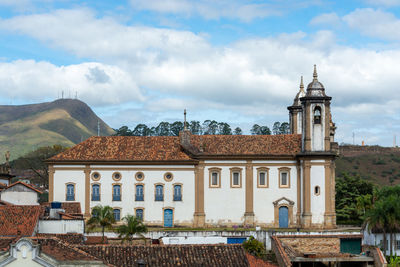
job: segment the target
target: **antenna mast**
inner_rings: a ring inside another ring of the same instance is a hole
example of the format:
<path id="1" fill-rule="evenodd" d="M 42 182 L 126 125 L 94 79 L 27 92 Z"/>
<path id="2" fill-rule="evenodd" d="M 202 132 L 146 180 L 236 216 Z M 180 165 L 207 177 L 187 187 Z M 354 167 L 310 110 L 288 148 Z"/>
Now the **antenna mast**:
<path id="1" fill-rule="evenodd" d="M 97 136 L 100 136 L 100 122 L 98 119 L 97 132 Z"/>

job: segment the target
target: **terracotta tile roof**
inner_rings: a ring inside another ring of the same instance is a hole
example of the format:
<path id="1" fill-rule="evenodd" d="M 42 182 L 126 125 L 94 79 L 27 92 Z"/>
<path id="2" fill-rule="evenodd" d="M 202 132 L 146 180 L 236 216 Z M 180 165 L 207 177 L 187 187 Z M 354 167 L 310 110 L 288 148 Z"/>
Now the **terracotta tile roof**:
<path id="1" fill-rule="evenodd" d="M 248 253 L 246 253 L 246 256 L 248 260 L 249 264 L 250 267 L 279 267 L 279 266 L 270 262 L 257 258 L 254 256 Z"/>
<path id="2" fill-rule="evenodd" d="M 35 237 L 31 239 L 41 245 L 41 252 L 54 258 L 59 261 L 101 261 L 82 250 L 63 241 L 57 238 L 53 237 L 50 238 L 46 237 Z"/>
<path id="3" fill-rule="evenodd" d="M 81 219 L 83 218 L 83 214 L 82 214 L 80 202 L 62 202 L 61 205 L 61 209 L 63 209 L 66 211 L 61 213 L 63 219 Z M 51 204 L 48 202 L 43 202 L 45 203 L 41 203 L 42 208 L 42 212 L 41 215 L 44 216 L 45 216 L 45 211 L 47 206 L 49 209 Z"/>
<path id="4" fill-rule="evenodd" d="M 185 153 L 180 143 L 180 137 L 174 136 L 148 136 L 144 137 L 134 136 L 124 136 L 92 137 L 81 143 L 49 159 L 48 162 L 61 161 L 164 161 L 188 161 L 198 158 L 196 157 L 231 156 L 293 156 L 300 152 L 301 148 L 301 135 L 195 135 L 191 135 L 190 141 L 195 153 Z"/>
<path id="5" fill-rule="evenodd" d="M 165 245 L 145 246 L 101 245 L 95 246 L 77 246 L 83 250 L 99 259 L 103 259 L 103 263 L 111 264 L 117 266 L 137 266 L 137 260 L 142 259 L 150 266 L 154 267 L 161 266 L 165 267 L 180 266 L 197 266 L 230 267 L 240 267 L 249 266 L 245 251 L 241 245 Z"/>
<path id="6" fill-rule="evenodd" d="M 35 206 L 31 206 L 27 205 L 23 206 L 11 205 L 13 206 L 0 206 L 0 236 L 18 236 L 16 235 L 25 236 L 32 236 L 34 232 L 36 226 L 41 212 L 41 208 L 39 205 Z"/>
<path id="7" fill-rule="evenodd" d="M 0 190 L 5 189 L 3 188 L 7 188 L 7 184 L 3 183 L 0 183 Z"/>
<path id="8" fill-rule="evenodd" d="M 10 248 L 10 244 L 14 243 L 14 241 L 18 238 L 14 237 L 0 237 L 0 251 L 6 251 Z"/>
<path id="9" fill-rule="evenodd" d="M 60 240 L 70 244 L 83 244 L 85 238 L 83 234 L 74 233 L 60 234 L 47 234 L 39 233 L 35 236 L 37 237 L 46 238 L 52 238 L 54 237 Z"/>
<path id="10" fill-rule="evenodd" d="M 301 135 L 294 135 L 201 135 L 191 135 L 191 144 L 201 151 L 201 155 L 215 156 L 222 155 L 220 156 L 235 155 L 275 155 L 273 156 L 282 155 L 295 155 L 301 151 Z"/>
<path id="11" fill-rule="evenodd" d="M 179 141 L 179 137 L 167 136 L 154 136 L 150 137 L 128 136 L 117 136 L 99 137 L 95 136 L 89 138 L 85 141 L 49 159 L 48 161 L 181 161 L 190 160 L 190 157 L 181 150 Z"/>
<path id="12" fill-rule="evenodd" d="M 102 244 L 108 244 L 108 240 L 107 236 L 104 236 L 104 242 L 102 236 L 85 236 L 85 242 L 83 242 L 87 245 L 91 245 Z"/>
<path id="13" fill-rule="evenodd" d="M 7 190 L 7 189 L 19 184 L 31 189 L 35 191 L 40 194 L 43 192 L 39 190 L 31 185 L 25 183 L 21 181 L 18 181 L 14 183 L 9 185 L 8 187 L 3 190 Z"/>

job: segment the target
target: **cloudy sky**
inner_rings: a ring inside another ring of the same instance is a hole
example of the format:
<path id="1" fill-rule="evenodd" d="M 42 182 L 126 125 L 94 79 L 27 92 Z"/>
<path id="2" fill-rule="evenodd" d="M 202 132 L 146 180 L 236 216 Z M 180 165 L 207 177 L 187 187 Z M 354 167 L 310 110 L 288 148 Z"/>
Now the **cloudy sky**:
<path id="1" fill-rule="evenodd" d="M 141 122 L 154 125 L 161 121 L 182 120 L 182 110 L 187 107 L 189 120 L 213 119 L 242 127 L 247 133 L 253 123 L 271 126 L 274 121 L 288 121 L 287 110 L 299 88 L 300 75 L 304 75 L 306 85 L 312 78 L 313 64 L 317 64 L 319 77 L 332 101 L 333 119 L 338 126 L 336 138 L 338 142 L 352 143 L 355 133 L 355 142 L 392 146 L 395 134 L 400 144 L 400 0 L 359 0 L 335 1 L 307 0 L 303 1 L 281 0 L 264 1 L 260 0 L 138 0 L 105 1 L 52 0 L 0 0 L 0 104 L 25 104 L 56 100 L 64 90 L 64 97 L 77 97 L 87 103 L 114 129 L 124 125 L 132 127 Z"/>

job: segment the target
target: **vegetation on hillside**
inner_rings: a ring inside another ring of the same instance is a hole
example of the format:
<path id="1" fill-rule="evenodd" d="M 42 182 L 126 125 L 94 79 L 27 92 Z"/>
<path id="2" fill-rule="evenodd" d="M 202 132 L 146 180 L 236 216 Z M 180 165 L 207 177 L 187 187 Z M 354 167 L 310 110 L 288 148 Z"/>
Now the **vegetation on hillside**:
<path id="1" fill-rule="evenodd" d="M 394 151 L 389 153 L 378 153 L 370 152 L 355 156 L 351 156 L 341 155 L 336 161 L 336 173 L 338 177 L 343 177 L 344 173 L 352 176 L 359 175 L 363 179 L 378 185 L 391 185 L 400 184 L 400 149 L 399 152 Z"/>
<path id="2" fill-rule="evenodd" d="M 114 129 L 117 136 L 178 136 L 180 131 L 183 131 L 184 127 L 183 122 L 177 121 L 172 123 L 166 122 L 161 122 L 155 127 L 150 127 L 145 124 L 139 124 L 132 130 L 125 126 L 123 126 L 118 129 Z M 206 120 L 202 123 L 199 121 L 191 121 L 187 123 L 187 127 L 191 132 L 192 134 L 199 135 L 240 135 L 244 133 L 240 127 L 232 128 L 227 122 L 218 122 L 214 120 Z M 249 132 L 253 135 L 270 135 L 271 133 L 276 134 L 289 134 L 289 124 L 286 122 L 281 123 L 279 122 L 275 122 L 272 128 L 272 132 L 268 126 L 261 126 L 255 123 Z"/>
<path id="3" fill-rule="evenodd" d="M 103 135 L 111 135 L 115 132 L 97 116 L 84 102 L 74 99 L 60 99 L 52 102 L 28 105 L 14 106 L 4 105 L 0 105 L 0 151 L 10 151 L 11 159 L 15 159 L 39 147 L 48 146 L 55 144 L 60 144 L 63 146 L 71 146 L 84 140 L 93 135 L 97 135 L 97 131 L 98 123 L 100 126 L 100 133 Z"/>
<path id="4" fill-rule="evenodd" d="M 48 166 L 45 162 L 45 160 L 53 156 L 66 150 L 67 147 L 60 145 L 54 145 L 52 146 L 41 147 L 33 151 L 10 162 L 12 168 L 14 173 L 19 173 L 22 171 L 28 171 L 30 178 L 32 183 L 44 186 L 46 188 L 48 188 Z"/>

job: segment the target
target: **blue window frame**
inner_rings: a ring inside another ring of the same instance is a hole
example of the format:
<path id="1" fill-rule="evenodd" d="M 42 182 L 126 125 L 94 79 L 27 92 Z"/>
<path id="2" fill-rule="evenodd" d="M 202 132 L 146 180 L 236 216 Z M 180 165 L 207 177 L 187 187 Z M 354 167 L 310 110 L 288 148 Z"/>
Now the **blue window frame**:
<path id="1" fill-rule="evenodd" d="M 100 185 L 96 184 L 92 185 L 92 201 L 100 201 Z"/>
<path id="2" fill-rule="evenodd" d="M 136 215 L 135 213 L 136 218 L 142 221 L 143 219 L 143 209 L 136 209 Z"/>
<path id="3" fill-rule="evenodd" d="M 144 198 L 143 185 L 136 185 L 136 188 L 135 201 L 144 201 Z"/>
<path id="4" fill-rule="evenodd" d="M 115 221 L 120 221 L 120 209 L 114 209 L 113 212 L 114 217 Z"/>
<path id="5" fill-rule="evenodd" d="M 68 184 L 67 186 L 66 201 L 74 201 L 75 199 L 75 185 L 71 184 Z"/>
<path id="6" fill-rule="evenodd" d="M 119 185 L 113 185 L 113 201 L 121 201 L 121 186 Z"/>
<path id="7" fill-rule="evenodd" d="M 156 185 L 156 188 L 155 201 L 163 201 L 164 199 L 163 185 Z"/>
<path id="8" fill-rule="evenodd" d="M 174 195 L 173 200 L 176 201 L 182 201 L 182 189 L 181 185 L 174 185 Z"/>

